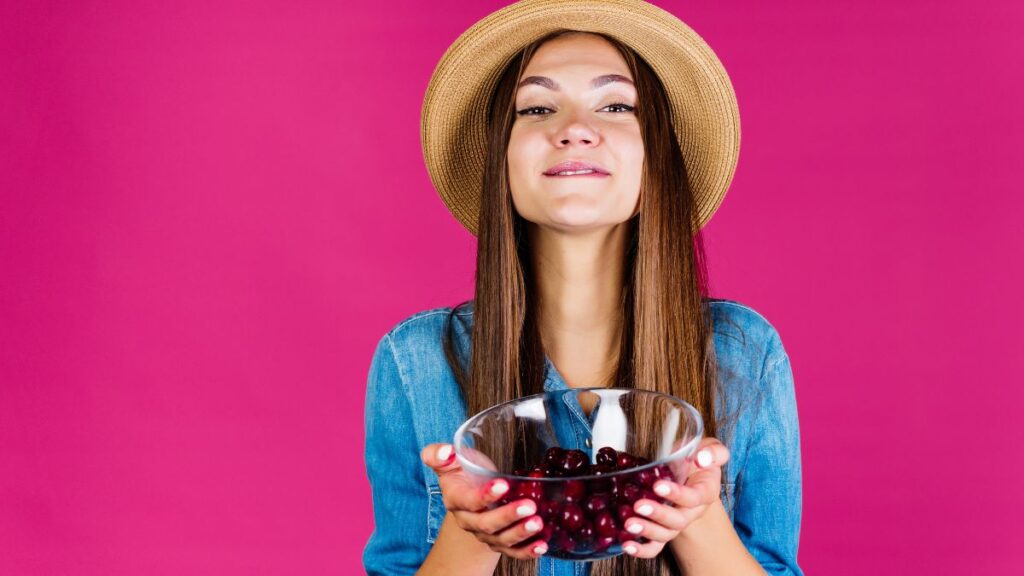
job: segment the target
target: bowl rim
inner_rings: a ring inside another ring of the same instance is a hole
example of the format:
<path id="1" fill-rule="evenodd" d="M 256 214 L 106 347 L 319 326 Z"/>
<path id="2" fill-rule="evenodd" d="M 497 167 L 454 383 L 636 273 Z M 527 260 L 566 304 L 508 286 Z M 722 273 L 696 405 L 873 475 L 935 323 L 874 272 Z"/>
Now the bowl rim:
<path id="1" fill-rule="evenodd" d="M 693 405 L 673 395 L 651 390 L 615 387 L 585 387 L 547 391 L 506 401 L 488 408 L 466 419 L 456 430 L 452 444 L 457 460 L 462 468 L 476 475 L 520 481 L 559 482 L 604 479 L 619 475 L 634 474 L 639 471 L 660 466 L 693 455 L 704 434 L 704 423 L 702 415 Z M 666 397 L 678 404 L 681 404 L 683 409 L 689 411 L 697 426 L 696 434 L 691 440 L 667 456 L 649 463 L 599 475 L 591 474 L 582 476 L 560 477 L 543 477 L 539 478 L 495 472 L 484 468 L 472 462 L 463 456 L 461 448 L 464 443 L 463 439 L 470 424 L 492 411 L 512 404 L 546 396 L 574 392 L 579 393 L 588 391 L 596 392 L 607 391 L 619 391 L 650 394 Z"/>

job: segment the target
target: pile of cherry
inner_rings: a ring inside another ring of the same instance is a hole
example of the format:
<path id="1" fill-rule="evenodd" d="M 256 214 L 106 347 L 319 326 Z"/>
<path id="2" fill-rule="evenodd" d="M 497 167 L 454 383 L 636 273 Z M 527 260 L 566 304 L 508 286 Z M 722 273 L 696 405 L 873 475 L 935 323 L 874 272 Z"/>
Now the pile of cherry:
<path id="1" fill-rule="evenodd" d="M 544 527 L 536 539 L 546 541 L 550 552 L 564 552 L 574 554 L 599 554 L 628 540 L 645 543 L 646 539 L 624 530 L 627 518 L 637 515 L 632 507 L 638 499 L 644 498 L 663 503 L 668 502 L 653 491 L 652 485 L 661 478 L 674 479 L 667 465 L 662 465 L 632 472 L 623 471 L 649 464 L 650 460 L 608 447 L 598 450 L 593 466 L 584 452 L 553 447 L 546 451 L 542 462 L 528 470 L 518 469 L 512 473 L 517 476 L 536 478 L 562 478 L 559 482 L 521 480 L 517 482 L 510 480 L 510 490 L 495 505 L 502 505 L 525 497 L 536 501 L 538 513 L 544 520 Z M 580 476 L 598 476 L 584 480 L 572 479 Z"/>

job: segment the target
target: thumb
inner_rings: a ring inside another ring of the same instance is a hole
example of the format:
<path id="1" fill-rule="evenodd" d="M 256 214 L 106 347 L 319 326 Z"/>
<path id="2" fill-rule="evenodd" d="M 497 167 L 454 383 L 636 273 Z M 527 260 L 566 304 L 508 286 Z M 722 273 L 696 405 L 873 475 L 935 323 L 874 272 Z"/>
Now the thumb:
<path id="1" fill-rule="evenodd" d="M 422 461 L 439 475 L 446 472 L 457 470 L 461 468 L 456 459 L 454 448 L 451 444 L 445 443 L 433 443 L 424 447 L 420 455 Z"/>

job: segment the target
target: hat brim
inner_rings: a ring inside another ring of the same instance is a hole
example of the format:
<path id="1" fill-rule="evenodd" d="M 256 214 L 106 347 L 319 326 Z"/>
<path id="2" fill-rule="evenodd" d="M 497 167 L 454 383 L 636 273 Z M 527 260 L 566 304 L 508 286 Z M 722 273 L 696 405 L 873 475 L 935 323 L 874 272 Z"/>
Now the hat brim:
<path id="1" fill-rule="evenodd" d="M 421 113 L 421 142 L 424 159 L 434 187 L 453 215 L 469 231 L 476 236 L 487 144 L 486 117 L 488 102 L 504 67 L 525 45 L 559 28 L 606 34 L 633 48 L 651 67 L 664 85 L 673 116 L 673 129 L 681 150 L 695 202 L 699 226 L 703 227 L 719 207 L 735 174 L 740 146 L 740 127 L 738 106 L 733 86 L 721 62 L 705 41 L 687 25 L 667 11 L 641 0 L 523 0 L 491 13 L 471 26 L 448 48 L 437 65 L 426 90 Z"/>

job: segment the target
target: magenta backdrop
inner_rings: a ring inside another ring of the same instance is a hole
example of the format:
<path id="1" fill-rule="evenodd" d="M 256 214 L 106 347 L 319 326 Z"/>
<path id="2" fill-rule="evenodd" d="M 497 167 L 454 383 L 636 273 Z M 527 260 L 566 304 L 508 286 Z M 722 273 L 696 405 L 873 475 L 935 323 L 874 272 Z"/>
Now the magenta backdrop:
<path id="1" fill-rule="evenodd" d="M 453 304 L 472 296 L 475 242 L 436 199 L 419 148 L 419 109 L 429 76 L 450 41 L 502 3 L 432 2 L 261 2 L 219 7 L 210 2 L 2 2 L 0 27 L 0 574 L 355 574 L 373 522 L 363 459 L 363 396 L 373 345 L 389 327 L 414 311 Z M 707 230 L 715 295 L 744 301 L 776 325 L 793 360 L 802 432 L 805 492 L 800 562 L 810 574 L 1008 574 L 1020 571 L 1022 449 L 1024 282 L 1022 70 L 1024 11 L 1020 2 L 729 2 L 658 2 L 690 24 L 714 47 L 734 80 L 742 116 L 742 154 L 731 192 Z"/>

